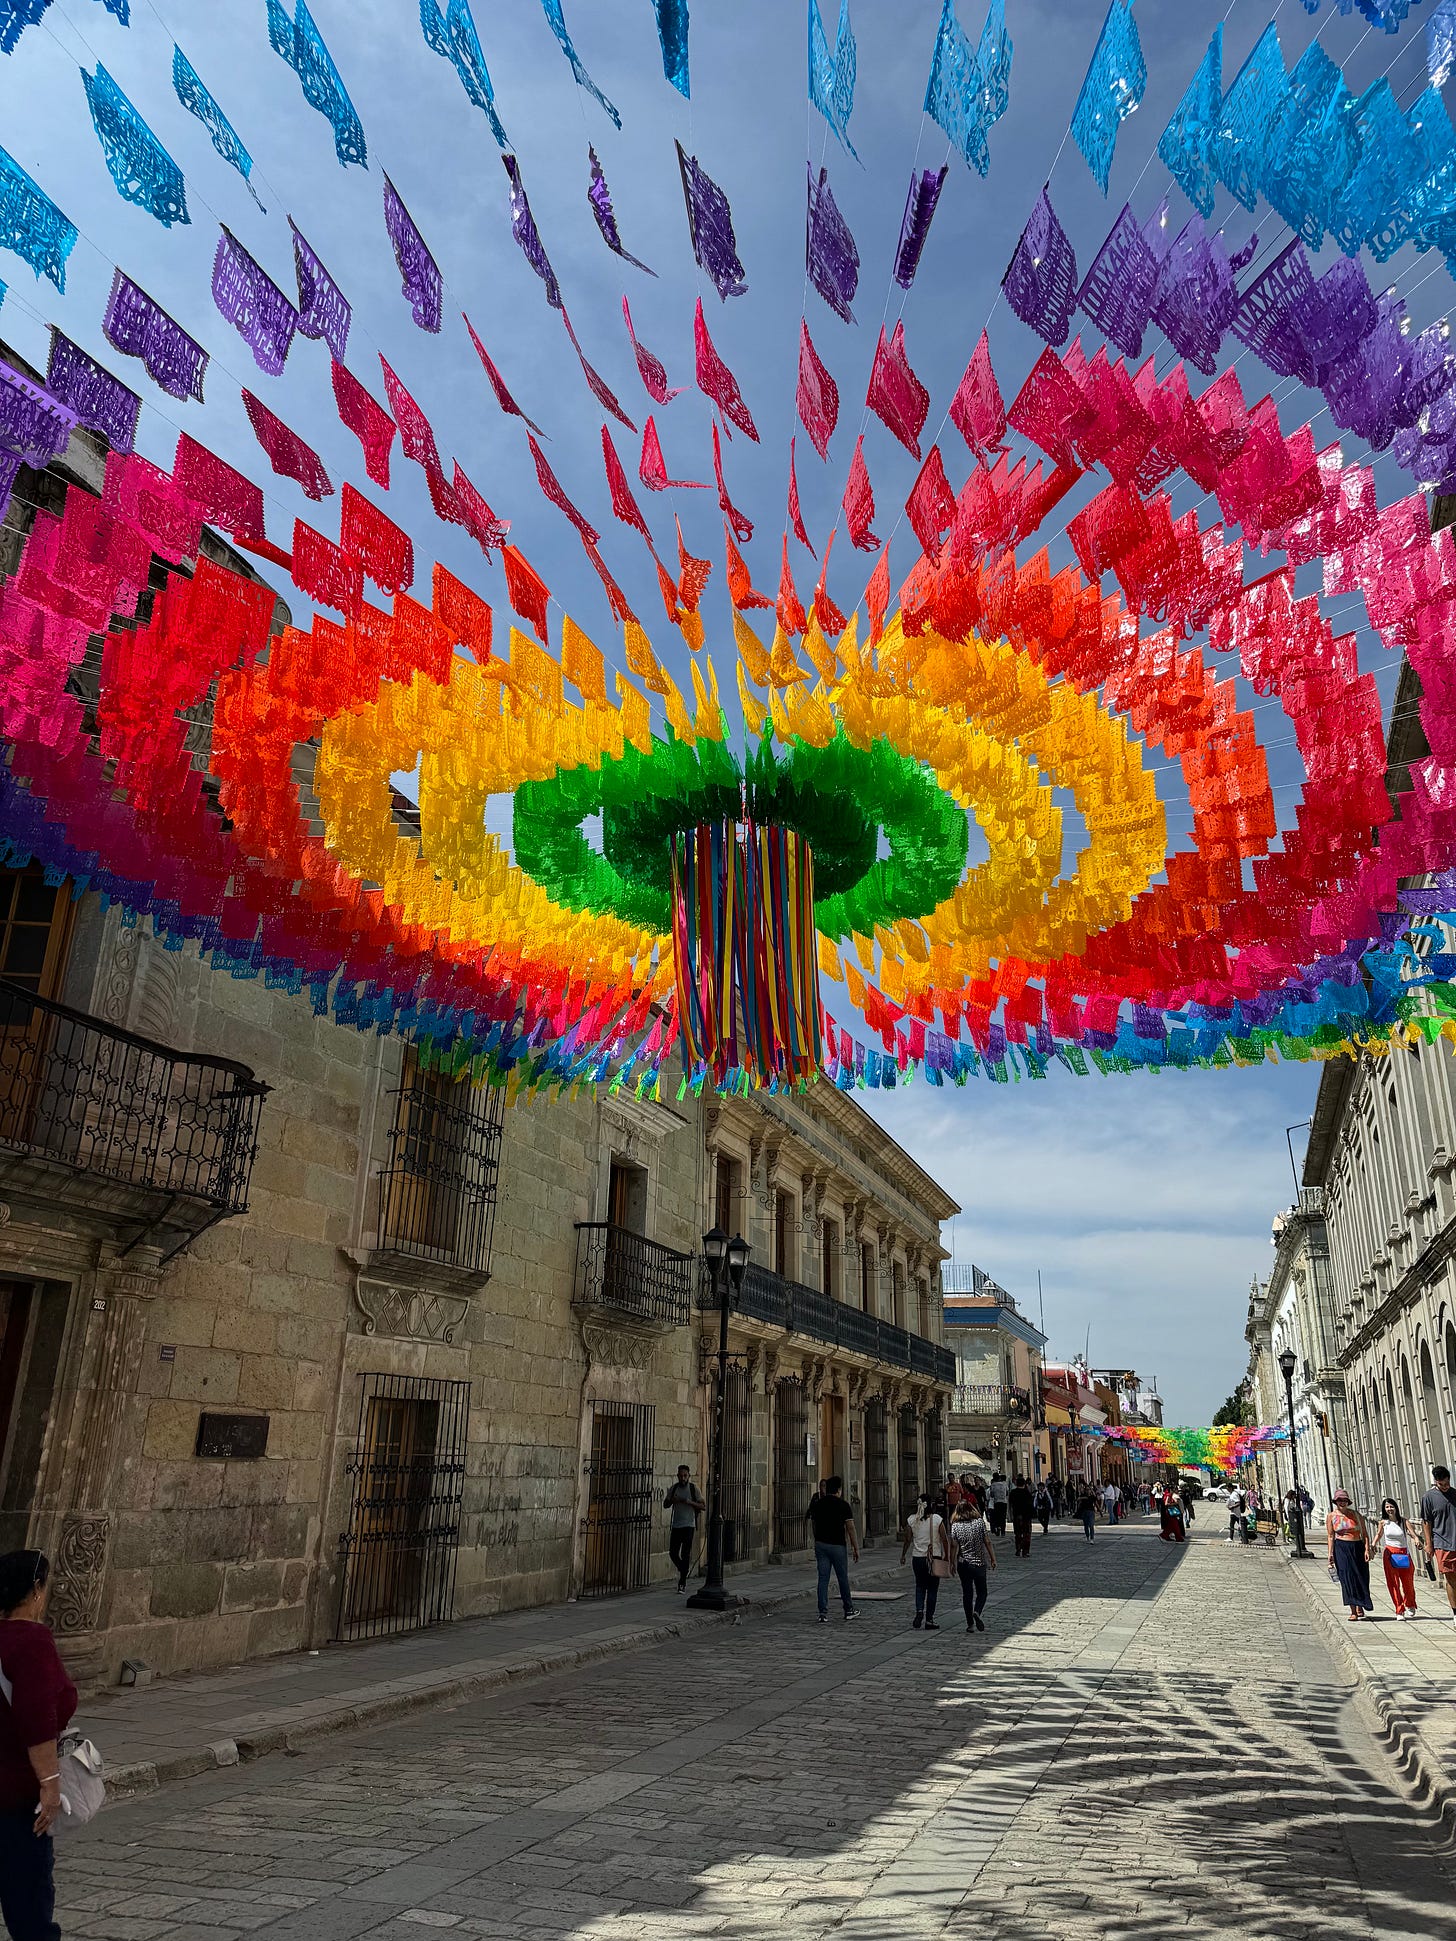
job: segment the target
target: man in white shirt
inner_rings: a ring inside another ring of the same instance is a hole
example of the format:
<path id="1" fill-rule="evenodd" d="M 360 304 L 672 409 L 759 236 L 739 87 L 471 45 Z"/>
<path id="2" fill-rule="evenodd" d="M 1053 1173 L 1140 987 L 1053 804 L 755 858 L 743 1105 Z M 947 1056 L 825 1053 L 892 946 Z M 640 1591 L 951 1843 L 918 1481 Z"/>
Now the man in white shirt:
<path id="1" fill-rule="evenodd" d="M 1109 1481 L 1103 1489 L 1103 1501 L 1107 1522 L 1111 1525 L 1117 1521 L 1117 1512 L 1120 1499 L 1120 1492 L 1116 1484 Z"/>
<path id="2" fill-rule="evenodd" d="M 989 1514 L 991 1530 L 996 1535 L 1005 1536 L 1010 1485 L 1001 1471 L 994 1471 L 989 1486 Z"/>
<path id="3" fill-rule="evenodd" d="M 1247 1542 L 1246 1501 L 1243 1491 L 1236 1487 L 1230 1494 L 1227 1500 L 1227 1507 L 1229 1518 L 1229 1531 L 1227 1540 L 1231 1543 L 1235 1540 L 1236 1533 L 1241 1541 Z"/>

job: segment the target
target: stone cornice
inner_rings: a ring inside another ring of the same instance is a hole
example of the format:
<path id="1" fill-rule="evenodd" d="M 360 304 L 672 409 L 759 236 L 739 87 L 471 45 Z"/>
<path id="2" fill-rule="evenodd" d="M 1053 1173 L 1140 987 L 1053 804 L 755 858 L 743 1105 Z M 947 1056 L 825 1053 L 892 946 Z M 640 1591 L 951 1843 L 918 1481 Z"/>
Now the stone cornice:
<path id="1" fill-rule="evenodd" d="M 1340 1367 L 1347 1369 L 1419 1295 L 1440 1268 L 1456 1254 L 1456 1218 L 1444 1226 L 1426 1245 L 1408 1269 L 1403 1273 L 1350 1340 L 1338 1352 Z"/>

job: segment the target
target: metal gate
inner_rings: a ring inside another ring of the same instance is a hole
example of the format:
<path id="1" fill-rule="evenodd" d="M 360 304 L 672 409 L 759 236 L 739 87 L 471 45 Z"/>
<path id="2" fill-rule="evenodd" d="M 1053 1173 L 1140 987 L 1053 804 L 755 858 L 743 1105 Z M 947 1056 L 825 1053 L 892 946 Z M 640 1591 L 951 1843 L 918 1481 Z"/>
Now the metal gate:
<path id="1" fill-rule="evenodd" d="M 349 1529 L 340 1538 L 341 1587 L 336 1636 L 341 1640 L 415 1630 L 450 1618 L 461 1525 L 470 1383 L 388 1374 L 366 1374 L 363 1378 L 355 1451 L 347 1469 L 353 1479 Z"/>
<path id="2" fill-rule="evenodd" d="M 639 1588 L 648 1582 L 655 1493 L 654 1468 L 655 1407 L 610 1400 L 592 1401 L 590 1452 L 585 1462 L 586 1512 L 582 1524 L 584 1559 L 580 1596 L 600 1596 Z"/>
<path id="3" fill-rule="evenodd" d="M 921 1487 L 919 1450 L 920 1439 L 918 1417 L 913 1404 L 903 1404 L 899 1412 L 899 1486 L 902 1505 L 908 1509 L 913 1505 Z"/>
<path id="4" fill-rule="evenodd" d="M 774 1390 L 774 1499 L 775 1548 L 781 1552 L 805 1549 L 807 1539 L 805 1517 L 811 1492 L 806 1449 L 808 1430 L 808 1400 L 802 1381 L 792 1378 L 779 1378 Z"/>
<path id="5" fill-rule="evenodd" d="M 889 1444 L 887 1410 L 883 1400 L 866 1403 L 864 1422 L 865 1448 L 865 1501 L 866 1535 L 876 1537 L 891 1534 L 897 1526 L 891 1502 L 889 1463 Z"/>
<path id="6" fill-rule="evenodd" d="M 726 1562 L 742 1561 L 756 1546 L 757 1534 L 752 1491 L 752 1375 L 744 1363 L 729 1361 L 725 1391 L 725 1438 L 722 1512 L 724 1519 L 724 1557 Z"/>

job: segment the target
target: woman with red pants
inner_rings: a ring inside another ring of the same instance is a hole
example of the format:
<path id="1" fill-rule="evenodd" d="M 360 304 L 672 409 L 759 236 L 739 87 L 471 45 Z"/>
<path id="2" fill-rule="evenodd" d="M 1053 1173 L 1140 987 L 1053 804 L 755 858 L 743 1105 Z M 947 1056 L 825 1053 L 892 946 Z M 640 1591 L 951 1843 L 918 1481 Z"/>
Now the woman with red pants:
<path id="1" fill-rule="evenodd" d="M 1378 1546 L 1383 1559 L 1386 1582 L 1399 1621 L 1407 1621 L 1416 1611 L 1414 1562 L 1406 1523 L 1399 1507 L 1393 1499 L 1385 1499 L 1381 1505 L 1378 1527 Z"/>

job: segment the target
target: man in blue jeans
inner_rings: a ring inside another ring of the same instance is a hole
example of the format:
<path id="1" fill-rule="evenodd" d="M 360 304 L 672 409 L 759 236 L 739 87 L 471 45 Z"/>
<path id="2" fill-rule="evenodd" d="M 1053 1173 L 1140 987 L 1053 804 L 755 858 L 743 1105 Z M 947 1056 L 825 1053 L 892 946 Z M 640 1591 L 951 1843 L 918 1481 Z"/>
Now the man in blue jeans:
<path id="1" fill-rule="evenodd" d="M 828 1616 L 828 1590 L 831 1572 L 836 1577 L 846 1622 L 855 1618 L 848 1572 L 848 1560 L 850 1553 L 857 1564 L 860 1554 L 850 1506 L 844 1501 L 842 1479 L 837 1475 L 826 1478 L 810 1504 L 808 1512 L 814 1538 L 818 1578 L 817 1596 L 819 1623 L 826 1623 Z"/>

